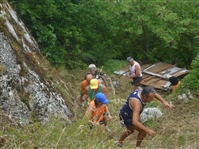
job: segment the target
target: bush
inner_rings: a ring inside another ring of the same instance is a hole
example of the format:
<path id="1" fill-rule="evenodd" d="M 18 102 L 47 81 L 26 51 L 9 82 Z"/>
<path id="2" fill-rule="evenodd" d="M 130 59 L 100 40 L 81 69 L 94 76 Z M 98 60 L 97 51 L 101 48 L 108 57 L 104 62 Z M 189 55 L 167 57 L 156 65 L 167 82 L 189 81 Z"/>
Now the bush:
<path id="1" fill-rule="evenodd" d="M 199 91 L 199 72 L 198 74 L 199 70 L 199 53 L 196 58 L 194 58 L 196 59 L 192 61 L 191 68 L 192 68 L 190 72 L 187 76 L 184 77 L 182 86 L 183 90 L 184 88 L 189 89 L 194 93 L 198 93 Z"/>

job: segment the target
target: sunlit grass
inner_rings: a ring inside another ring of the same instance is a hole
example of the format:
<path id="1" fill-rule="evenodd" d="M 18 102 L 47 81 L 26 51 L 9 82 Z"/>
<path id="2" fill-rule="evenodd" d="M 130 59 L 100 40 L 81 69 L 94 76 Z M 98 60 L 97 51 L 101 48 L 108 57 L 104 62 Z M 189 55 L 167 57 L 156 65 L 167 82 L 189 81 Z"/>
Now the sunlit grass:
<path id="1" fill-rule="evenodd" d="M 48 80 L 54 82 L 59 81 L 59 83 L 53 85 L 57 91 L 61 91 L 63 97 L 66 97 L 67 106 L 72 113 L 70 116 L 71 124 L 65 121 L 55 118 L 44 125 L 42 125 L 38 122 L 35 119 L 32 124 L 22 127 L 16 127 L 6 123 L 1 123 L 0 144 L 0 148 L 26 148 L 65 149 L 65 148 L 70 149 L 110 149 L 114 148 L 114 142 L 118 140 L 122 132 L 125 128 L 121 127 L 118 114 L 120 109 L 125 102 L 127 98 L 132 91 L 132 87 L 127 78 L 123 77 L 118 79 L 117 75 L 112 75 L 110 79 L 119 81 L 118 87 L 115 88 L 115 95 L 113 95 L 113 91 L 110 85 L 108 86 L 110 101 L 108 105 L 109 110 L 112 116 L 112 120 L 108 123 L 108 127 L 113 131 L 104 133 L 103 133 L 97 128 L 90 129 L 88 125 L 88 120 L 83 118 L 87 107 L 79 105 L 78 97 L 80 88 L 81 81 L 87 71 L 88 70 L 74 70 L 70 72 L 61 70 L 57 74 L 55 69 L 51 68 L 47 65 L 44 67 L 53 70 L 47 74 Z M 173 110 L 169 112 L 165 109 L 159 101 L 155 100 L 145 107 L 158 107 L 163 112 L 163 116 L 157 119 L 153 119 L 144 123 L 149 128 L 155 131 L 158 134 L 153 138 L 147 135 L 143 142 L 143 147 L 150 149 L 172 149 L 199 148 L 198 139 L 199 141 L 198 117 L 197 119 L 198 112 L 197 107 L 199 105 L 196 98 L 187 103 L 178 102 L 177 95 L 164 95 L 164 96 L 168 102 L 172 101 L 174 105 Z M 110 60 L 108 64 L 105 65 L 103 70 L 113 74 L 113 71 L 118 70 L 126 66 L 126 61 L 116 61 Z M 124 140 L 124 149 L 133 148 L 135 147 L 137 131 Z M 65 83 L 61 82 L 59 78 L 61 78 Z"/>
<path id="2" fill-rule="evenodd" d="M 20 128 L 7 125 L 5 128 L 5 125 L 1 127 L 5 131 L 2 131 L 1 136 L 6 134 L 4 146 L 1 148 L 47 148 L 60 149 L 65 148 L 88 149 L 101 149 L 106 148 L 110 149 L 114 148 L 114 142 L 117 141 L 121 133 L 125 128 L 122 128 L 119 121 L 118 112 L 123 103 L 111 101 L 109 107 L 110 111 L 113 118 L 107 126 L 112 130 L 111 133 L 102 133 L 97 127 L 93 127 L 91 130 L 88 125 L 88 120 L 83 118 L 86 108 L 81 111 L 76 111 L 80 118 L 71 124 L 65 122 L 57 119 L 54 119 L 42 126 L 40 123 L 34 123 Z M 161 148 L 168 149 L 166 148 L 182 149 L 190 146 L 193 147 L 199 147 L 199 145 L 197 142 L 199 139 L 198 134 L 198 130 L 194 131 L 189 127 L 195 127 L 197 124 L 197 120 L 193 121 L 187 125 L 183 125 L 183 123 L 188 123 L 185 121 L 181 121 L 175 122 L 174 115 L 175 117 L 175 113 L 165 113 L 164 117 L 157 119 L 153 119 L 144 123 L 147 127 L 151 129 L 156 131 L 157 135 L 153 138 L 148 136 L 144 139 L 143 144 L 147 149 Z M 125 139 L 123 148 L 133 148 L 135 144 L 137 132 Z"/>

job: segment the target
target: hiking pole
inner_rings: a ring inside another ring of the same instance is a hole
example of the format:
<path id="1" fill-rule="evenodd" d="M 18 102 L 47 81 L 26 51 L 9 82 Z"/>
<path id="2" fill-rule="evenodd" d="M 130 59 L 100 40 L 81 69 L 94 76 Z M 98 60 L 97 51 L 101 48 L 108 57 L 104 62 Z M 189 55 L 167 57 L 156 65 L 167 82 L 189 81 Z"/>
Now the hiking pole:
<path id="1" fill-rule="evenodd" d="M 102 72 L 103 66 L 102 66 L 100 70 L 100 72 Z"/>
<path id="2" fill-rule="evenodd" d="M 102 66 L 99 72 L 99 74 L 104 83 L 105 86 L 108 87 L 108 84 L 104 77 L 102 72 L 103 68 L 103 66 Z"/>

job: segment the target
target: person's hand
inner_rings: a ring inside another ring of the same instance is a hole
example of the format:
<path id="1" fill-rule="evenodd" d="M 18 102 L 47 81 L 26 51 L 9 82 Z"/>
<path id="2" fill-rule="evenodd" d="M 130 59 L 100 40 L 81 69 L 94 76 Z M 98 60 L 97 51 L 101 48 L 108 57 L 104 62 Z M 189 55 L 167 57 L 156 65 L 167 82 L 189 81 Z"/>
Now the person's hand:
<path id="1" fill-rule="evenodd" d="M 94 125 L 96 126 L 100 126 L 100 123 L 99 122 L 95 122 Z"/>
<path id="2" fill-rule="evenodd" d="M 164 104 L 165 108 L 168 108 L 166 109 L 171 110 L 171 105 L 166 102 Z"/>
<path id="3" fill-rule="evenodd" d="M 148 134 L 153 137 L 156 135 L 156 132 L 152 131 L 154 130 L 149 130 Z"/>
<path id="4" fill-rule="evenodd" d="M 110 114 L 107 116 L 108 120 L 111 120 L 112 118 L 112 116 Z"/>
<path id="5" fill-rule="evenodd" d="M 128 77 L 133 79 L 135 77 L 131 75 Z"/>

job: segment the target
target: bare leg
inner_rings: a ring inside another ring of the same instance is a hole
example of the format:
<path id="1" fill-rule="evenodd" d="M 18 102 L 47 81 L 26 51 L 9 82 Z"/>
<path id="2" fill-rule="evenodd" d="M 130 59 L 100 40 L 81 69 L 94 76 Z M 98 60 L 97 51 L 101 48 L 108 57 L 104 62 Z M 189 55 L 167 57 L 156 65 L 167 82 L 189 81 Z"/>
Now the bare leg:
<path id="1" fill-rule="evenodd" d="M 138 132 L 137 140 L 136 147 L 140 147 L 143 140 L 147 133 L 140 129 L 136 127 L 134 127 L 139 133 Z"/>
<path id="2" fill-rule="evenodd" d="M 124 139 L 134 132 L 134 130 L 133 126 L 130 126 L 126 129 L 128 130 L 123 131 L 121 136 L 120 137 L 118 142 L 122 144 Z"/>
<path id="3" fill-rule="evenodd" d="M 124 131 L 120 137 L 118 142 L 122 144 L 123 140 L 127 137 L 135 131 L 133 130 L 137 130 L 139 133 L 138 132 L 136 147 L 140 147 L 143 140 L 147 133 L 142 130 L 139 128 L 135 126 L 131 126 L 127 128 L 128 129 Z"/>

